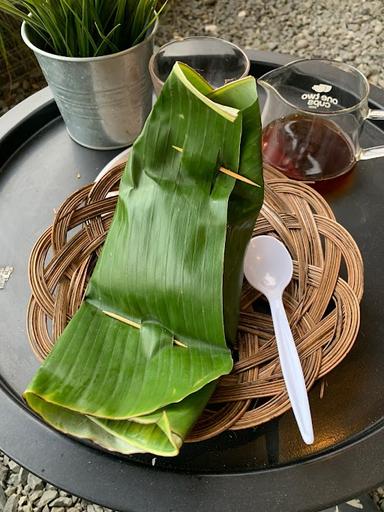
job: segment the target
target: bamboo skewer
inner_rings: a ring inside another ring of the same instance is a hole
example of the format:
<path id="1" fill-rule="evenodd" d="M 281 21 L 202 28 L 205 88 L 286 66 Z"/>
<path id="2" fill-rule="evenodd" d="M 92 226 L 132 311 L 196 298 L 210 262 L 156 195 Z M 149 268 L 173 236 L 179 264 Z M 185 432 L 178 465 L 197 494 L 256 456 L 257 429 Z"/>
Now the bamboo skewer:
<path id="1" fill-rule="evenodd" d="M 220 165 L 219 170 L 219 171 L 233 178 L 253 186 L 261 188 L 260 187 L 261 185 L 254 182 L 249 179 L 248 178 L 228 169 L 227 169 Z M 183 152 L 183 148 L 177 147 L 179 146 L 172 145 L 172 148 L 181 153 Z"/>
<path id="2" fill-rule="evenodd" d="M 141 324 L 138 323 L 121 316 L 115 313 L 103 310 L 104 314 L 115 319 L 133 327 L 139 329 L 141 328 Z M 180 341 L 173 338 L 173 342 L 174 344 L 184 348 L 188 348 L 188 346 Z"/>
<path id="3" fill-rule="evenodd" d="M 221 166 L 219 167 L 219 171 L 233 178 L 238 180 L 256 187 L 260 187 L 260 185 L 252 181 L 244 176 L 238 174 Z"/>

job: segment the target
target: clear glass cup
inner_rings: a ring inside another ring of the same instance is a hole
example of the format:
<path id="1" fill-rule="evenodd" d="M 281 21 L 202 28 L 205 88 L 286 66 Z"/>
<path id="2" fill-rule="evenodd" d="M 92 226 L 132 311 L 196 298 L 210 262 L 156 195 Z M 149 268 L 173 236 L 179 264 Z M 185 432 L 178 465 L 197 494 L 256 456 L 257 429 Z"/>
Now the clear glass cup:
<path id="1" fill-rule="evenodd" d="M 263 135 L 263 160 L 293 179 L 316 181 L 331 179 L 346 173 L 354 167 L 357 161 L 384 156 L 384 146 L 362 149 L 358 141 L 365 119 L 384 119 L 384 111 L 370 109 L 368 105 L 369 84 L 365 76 L 355 68 L 343 63 L 321 59 L 301 59 L 271 71 L 259 78 L 258 83 L 266 92 L 266 100 L 262 113 Z"/>
<path id="2" fill-rule="evenodd" d="M 177 40 L 171 41 L 161 47 L 151 58 L 149 64 L 149 69 L 156 94 L 158 95 L 175 62 L 180 61 L 187 64 L 196 70 L 214 87 L 220 87 L 226 83 L 243 77 L 248 74 L 250 67 L 250 62 L 247 56 L 241 48 L 230 42 L 222 39 L 208 36 L 195 36 Z"/>

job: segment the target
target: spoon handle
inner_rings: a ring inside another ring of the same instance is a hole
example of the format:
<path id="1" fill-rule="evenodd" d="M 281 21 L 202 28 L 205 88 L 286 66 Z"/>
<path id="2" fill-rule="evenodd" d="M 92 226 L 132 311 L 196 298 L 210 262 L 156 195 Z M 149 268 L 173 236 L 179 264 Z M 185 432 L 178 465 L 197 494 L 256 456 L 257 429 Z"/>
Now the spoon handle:
<path id="1" fill-rule="evenodd" d="M 313 444 L 314 438 L 311 415 L 306 387 L 302 369 L 296 347 L 287 318 L 281 297 L 274 297 L 270 302 L 271 311 L 279 355 L 282 372 L 288 394 L 292 407 L 302 438 L 306 444 Z"/>

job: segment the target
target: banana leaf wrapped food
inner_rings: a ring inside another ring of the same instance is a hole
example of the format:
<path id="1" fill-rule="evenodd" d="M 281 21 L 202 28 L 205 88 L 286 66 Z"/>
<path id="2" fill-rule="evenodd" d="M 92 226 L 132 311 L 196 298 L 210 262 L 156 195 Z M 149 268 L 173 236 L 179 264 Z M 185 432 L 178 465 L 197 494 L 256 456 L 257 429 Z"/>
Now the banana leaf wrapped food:
<path id="1" fill-rule="evenodd" d="M 229 373 L 232 367 L 231 351 L 226 344 L 235 340 L 238 319 L 244 253 L 263 200 L 260 118 L 255 79 L 248 77 L 215 90 L 188 66 L 176 63 L 141 133 L 134 145 L 121 180 L 118 203 L 107 238 L 88 285 L 83 303 L 69 323 L 24 393 L 27 404 L 48 423 L 63 432 L 93 441 L 106 449 L 123 453 L 146 452 L 166 456 L 177 455 L 184 439 L 206 405 L 220 376 Z"/>

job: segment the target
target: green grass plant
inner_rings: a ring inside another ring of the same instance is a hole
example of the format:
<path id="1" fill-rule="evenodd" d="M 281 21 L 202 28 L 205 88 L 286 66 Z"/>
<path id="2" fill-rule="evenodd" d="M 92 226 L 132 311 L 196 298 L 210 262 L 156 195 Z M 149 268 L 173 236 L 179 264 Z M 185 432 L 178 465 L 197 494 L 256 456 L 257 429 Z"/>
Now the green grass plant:
<path id="1" fill-rule="evenodd" d="M 31 30 L 29 34 L 34 36 L 32 41 L 46 51 L 59 55 L 71 57 L 88 57 L 105 55 L 121 51 L 140 43 L 145 37 L 148 30 L 152 27 L 161 11 L 165 8 L 166 2 L 158 9 L 158 0 L 0 0 L 0 10 L 26 23 Z"/>

